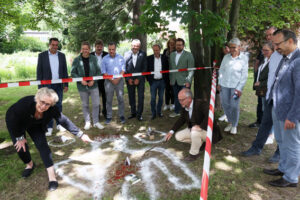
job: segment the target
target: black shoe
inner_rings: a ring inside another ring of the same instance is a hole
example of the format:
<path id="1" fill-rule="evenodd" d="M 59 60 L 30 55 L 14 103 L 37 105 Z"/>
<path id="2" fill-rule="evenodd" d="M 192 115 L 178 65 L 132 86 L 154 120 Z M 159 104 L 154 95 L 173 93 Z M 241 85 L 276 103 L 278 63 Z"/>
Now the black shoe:
<path id="1" fill-rule="evenodd" d="M 136 114 L 132 114 L 127 118 L 130 119 L 137 117 L 136 116 Z"/>
<path id="2" fill-rule="evenodd" d="M 34 162 L 32 168 L 28 169 L 25 169 L 22 173 L 22 177 L 25 178 L 29 177 L 32 173 L 35 167 L 35 166 Z"/>
<path id="3" fill-rule="evenodd" d="M 163 116 L 163 114 L 161 113 L 157 115 L 159 116 L 158 117 L 162 118 Z"/>
<path id="4" fill-rule="evenodd" d="M 192 162 L 196 160 L 197 160 L 197 159 L 200 155 L 200 153 L 199 153 L 196 155 L 189 154 L 186 158 L 185 156 L 184 161 L 188 162 Z"/>
<path id="5" fill-rule="evenodd" d="M 297 183 L 291 183 L 282 178 L 280 178 L 280 179 L 272 181 L 267 182 L 269 183 L 269 185 L 277 187 L 297 187 Z"/>
<path id="6" fill-rule="evenodd" d="M 151 120 L 153 120 L 157 117 L 155 115 L 152 115 Z"/>
<path id="7" fill-rule="evenodd" d="M 266 174 L 274 176 L 283 176 L 284 174 L 284 173 L 277 169 L 263 169 L 263 172 Z"/>
<path id="8" fill-rule="evenodd" d="M 259 128 L 260 124 L 261 123 L 255 122 L 247 126 L 250 128 Z"/>
<path id="9" fill-rule="evenodd" d="M 256 155 L 260 155 L 260 151 L 253 147 L 252 147 L 246 151 L 242 152 L 241 155 L 241 156 L 248 157 Z"/>
<path id="10" fill-rule="evenodd" d="M 143 120 L 142 116 L 137 116 L 137 118 L 140 122 L 141 121 Z"/>
<path id="11" fill-rule="evenodd" d="M 57 189 L 58 187 L 58 182 L 56 181 L 51 181 L 50 180 L 49 185 L 48 187 L 49 191 L 53 191 Z"/>

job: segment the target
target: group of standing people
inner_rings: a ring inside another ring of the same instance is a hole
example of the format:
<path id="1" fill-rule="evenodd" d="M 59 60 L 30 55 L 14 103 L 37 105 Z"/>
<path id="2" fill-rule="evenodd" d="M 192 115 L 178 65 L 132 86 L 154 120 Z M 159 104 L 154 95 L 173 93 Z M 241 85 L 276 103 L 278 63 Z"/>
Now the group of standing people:
<path id="1" fill-rule="evenodd" d="M 104 45 L 102 40 L 95 41 L 95 52 L 90 53 L 91 47 L 88 42 L 82 42 L 80 55 L 73 60 L 71 71 L 71 76 L 75 78 L 82 77 L 103 76 L 116 76 L 108 79 L 96 81 L 86 79 L 76 84 L 80 95 L 85 123 L 84 129 L 89 130 L 92 126 L 102 130 L 105 127 L 99 122 L 100 104 L 100 98 L 102 95 L 102 113 L 105 119 L 105 124 L 110 124 L 112 117 L 112 104 L 115 91 L 118 102 L 118 111 L 120 122 L 125 123 L 124 106 L 124 81 L 127 86 L 130 108 L 130 115 L 128 119 L 136 118 L 141 122 L 144 106 L 145 80 L 148 80 L 150 85 L 152 119 L 163 116 L 162 112 L 163 98 L 164 92 L 166 97 L 166 104 L 164 109 L 175 110 L 168 116 L 173 117 L 179 116 L 181 107 L 178 98 L 179 91 L 184 87 L 190 88 L 193 76 L 193 71 L 167 74 L 160 73 L 161 70 L 188 68 L 194 68 L 194 59 L 192 54 L 184 50 L 185 42 L 182 38 L 171 38 L 168 42 L 163 54 L 160 53 L 162 48 L 160 44 L 152 45 L 153 55 L 148 56 L 141 49 L 141 44 L 138 39 L 134 39 L 131 44 L 131 50 L 125 53 L 124 57 L 116 52 L 117 45 L 114 43 L 108 43 L 108 52 L 103 51 Z M 66 78 L 67 74 L 64 54 L 57 51 L 57 48 L 51 51 L 54 42 L 58 44 L 57 38 L 51 38 L 49 44 L 49 51 L 43 52 L 45 54 L 44 59 L 39 59 L 38 74 L 46 73 L 47 76 L 38 75 L 38 80 Z M 123 79 L 122 74 L 154 71 L 154 75 L 126 77 Z M 91 97 L 92 105 L 92 114 L 90 117 L 89 108 L 89 97 Z M 60 106 L 61 104 L 63 89 L 57 91 L 60 97 Z M 52 124 L 50 124 L 48 130 L 47 135 L 51 135 L 52 131 Z M 55 70 L 59 75 L 48 76 Z M 50 58 L 57 54 L 59 59 Z M 63 87 L 61 83 L 57 87 Z M 52 66 L 57 66 L 52 70 Z M 44 62 L 48 64 L 40 64 Z M 156 98 L 158 95 L 158 103 Z M 51 62 L 53 60 L 58 62 Z"/>

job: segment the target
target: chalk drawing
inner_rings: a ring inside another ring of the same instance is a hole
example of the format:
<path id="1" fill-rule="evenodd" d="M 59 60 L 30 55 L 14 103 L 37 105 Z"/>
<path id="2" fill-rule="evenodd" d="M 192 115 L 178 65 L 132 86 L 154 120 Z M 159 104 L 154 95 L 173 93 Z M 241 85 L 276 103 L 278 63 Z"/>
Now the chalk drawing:
<path id="1" fill-rule="evenodd" d="M 172 166 L 167 166 L 162 159 L 153 157 L 141 159 L 139 164 L 140 168 L 138 175 L 142 180 L 139 184 L 144 184 L 146 192 L 147 191 L 151 200 L 159 199 L 160 194 L 155 183 L 155 175 L 158 170 L 162 172 L 173 186 L 175 190 L 189 190 L 197 188 L 200 188 L 201 184 L 199 177 L 194 174 L 180 158 L 170 151 L 161 147 L 146 147 L 138 149 L 133 149 L 128 147 L 129 141 L 126 136 L 120 135 L 120 138 L 107 138 L 91 143 L 91 151 L 57 163 L 54 166 L 58 175 L 63 179 L 63 181 L 85 192 L 93 195 L 94 199 L 101 199 L 105 193 L 107 177 L 108 169 L 115 164 L 117 157 L 114 159 L 108 159 L 103 163 L 97 163 L 96 158 L 101 158 L 105 157 L 107 153 L 105 149 L 101 149 L 101 146 L 106 143 L 110 142 L 112 146 L 112 152 L 121 152 L 132 155 L 137 154 L 143 154 L 148 150 L 161 154 L 172 163 Z M 124 181 L 121 187 L 121 199 L 134 200 L 137 198 L 130 195 L 130 191 L 131 183 Z M 76 179 L 67 174 L 66 169 L 65 169 L 67 165 L 71 165 L 76 161 L 86 162 L 80 167 L 77 166 L 75 172 L 77 177 L 80 177 L 81 183 Z M 144 144 L 155 144 L 164 140 L 165 133 L 160 132 L 160 137 L 163 137 L 156 141 L 148 141 L 139 137 L 137 135 L 133 137 Z M 175 165 L 177 170 L 181 170 L 184 177 L 189 177 L 184 179 L 173 174 L 169 169 L 169 167 L 174 167 Z"/>

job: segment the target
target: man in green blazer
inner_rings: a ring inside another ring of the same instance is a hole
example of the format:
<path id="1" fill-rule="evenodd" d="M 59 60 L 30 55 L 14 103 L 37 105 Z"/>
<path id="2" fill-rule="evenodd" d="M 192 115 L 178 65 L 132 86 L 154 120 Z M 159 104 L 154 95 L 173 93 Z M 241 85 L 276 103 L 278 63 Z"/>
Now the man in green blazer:
<path id="1" fill-rule="evenodd" d="M 181 106 L 178 100 L 178 94 L 181 89 L 185 87 L 190 89 L 194 72 L 195 71 L 184 71 L 180 72 L 170 73 L 170 83 L 172 87 L 174 92 L 174 96 L 175 112 L 169 115 L 171 117 L 176 117 L 180 115 Z M 181 38 L 177 38 L 176 41 L 176 51 L 171 53 L 170 56 L 170 70 L 177 69 L 190 68 L 194 68 L 194 58 L 192 54 L 191 53 L 184 50 L 185 41 Z"/>

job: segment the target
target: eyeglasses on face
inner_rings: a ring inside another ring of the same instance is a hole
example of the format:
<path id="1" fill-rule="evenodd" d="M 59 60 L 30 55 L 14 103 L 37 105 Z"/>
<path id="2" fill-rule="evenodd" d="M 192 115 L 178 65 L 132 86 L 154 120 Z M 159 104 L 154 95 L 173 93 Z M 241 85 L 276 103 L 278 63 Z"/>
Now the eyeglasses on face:
<path id="1" fill-rule="evenodd" d="M 49 107 L 51 106 L 51 104 L 44 102 L 46 101 L 40 100 L 39 103 L 44 106 Z"/>
<path id="2" fill-rule="evenodd" d="M 285 42 L 290 38 L 287 39 L 282 41 L 278 43 L 273 43 L 274 46 L 278 46 L 284 42 Z"/>

